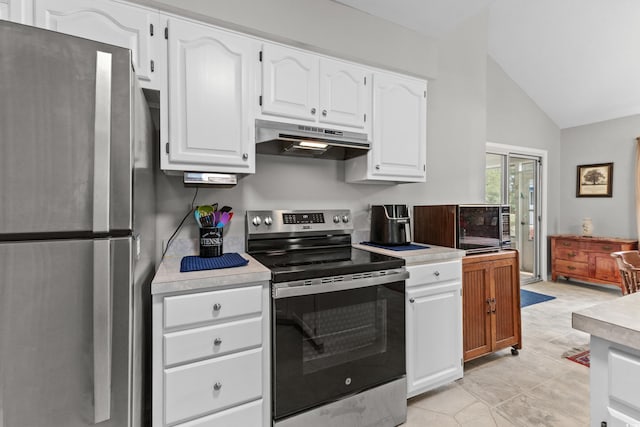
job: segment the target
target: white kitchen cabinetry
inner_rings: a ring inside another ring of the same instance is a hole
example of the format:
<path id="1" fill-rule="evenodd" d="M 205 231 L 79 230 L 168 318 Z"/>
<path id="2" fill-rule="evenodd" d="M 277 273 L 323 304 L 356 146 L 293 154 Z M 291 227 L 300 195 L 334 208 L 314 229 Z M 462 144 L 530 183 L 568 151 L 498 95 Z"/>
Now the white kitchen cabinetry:
<path id="1" fill-rule="evenodd" d="M 462 266 L 460 260 L 446 262 L 407 266 L 410 276 L 406 283 L 406 299 L 407 375 L 408 397 L 414 396 L 463 377 L 462 344 Z"/>
<path id="2" fill-rule="evenodd" d="M 30 24 L 31 15 L 28 9 L 31 7 L 31 0 L 0 0 L 0 19 L 26 24 Z"/>
<path id="3" fill-rule="evenodd" d="M 373 131 L 371 137 L 372 144 L 370 152 L 365 156 L 345 161 L 345 174 L 347 182 L 426 182 L 426 94 L 427 86 L 426 81 L 396 74 L 376 72 L 373 77 Z"/>
<path id="4" fill-rule="evenodd" d="M 163 97 L 161 101 L 163 111 L 168 111 L 168 129 L 163 127 L 161 154 L 161 170 L 235 173 L 255 173 L 255 130 L 253 109 L 254 79 L 259 49 L 259 43 L 254 39 L 206 25 L 172 17 L 167 17 L 168 39 L 168 98 Z"/>
<path id="5" fill-rule="evenodd" d="M 262 90 L 260 98 L 262 118 L 274 121 L 274 116 L 302 121 L 300 123 L 313 123 L 368 133 L 370 128 L 370 90 L 371 74 L 368 70 L 349 63 L 274 44 L 265 44 L 261 53 L 262 67 Z"/>
<path id="6" fill-rule="evenodd" d="M 153 296 L 153 426 L 215 426 L 219 425 L 238 426 L 266 426 L 270 417 L 269 382 L 269 283 L 265 281 L 221 288 L 204 288 L 188 292 L 171 292 Z M 182 285 L 176 281 L 176 289 Z M 212 285 L 217 282 L 211 278 Z"/>
<path id="7" fill-rule="evenodd" d="M 162 32 L 159 26 L 159 11 L 110 0 L 34 0 L 34 24 L 39 27 L 76 36 L 94 40 L 130 49 L 136 73 L 142 87 L 154 89 L 160 89 L 161 83 L 156 68 L 165 66 L 156 59 L 158 39 L 162 38 Z"/>
<path id="8" fill-rule="evenodd" d="M 640 425 L 640 393 L 638 393 L 638 386 L 640 379 L 640 350 L 609 341 L 592 334 L 590 344 L 590 362 L 591 426 L 598 426 L 605 425 L 611 427 L 636 426 Z"/>

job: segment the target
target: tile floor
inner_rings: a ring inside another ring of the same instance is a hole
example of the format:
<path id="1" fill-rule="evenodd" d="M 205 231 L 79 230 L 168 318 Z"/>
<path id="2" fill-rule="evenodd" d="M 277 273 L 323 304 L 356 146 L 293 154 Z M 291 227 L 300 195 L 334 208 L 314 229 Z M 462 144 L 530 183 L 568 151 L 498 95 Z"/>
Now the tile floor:
<path id="1" fill-rule="evenodd" d="M 571 313 L 602 301 L 618 298 L 621 294 L 617 288 L 560 281 L 556 282 L 541 282 L 523 286 L 524 289 L 555 296 L 554 300 L 532 305 L 522 309 L 523 348 L 518 356 L 512 356 L 509 348 L 465 363 L 464 378 L 448 385 L 415 397 L 409 400 L 407 420 L 403 427 L 494 426 L 500 427 L 515 426 L 584 427 L 589 425 L 589 368 L 563 358 L 562 353 L 588 345 L 589 335 L 571 328 Z"/>

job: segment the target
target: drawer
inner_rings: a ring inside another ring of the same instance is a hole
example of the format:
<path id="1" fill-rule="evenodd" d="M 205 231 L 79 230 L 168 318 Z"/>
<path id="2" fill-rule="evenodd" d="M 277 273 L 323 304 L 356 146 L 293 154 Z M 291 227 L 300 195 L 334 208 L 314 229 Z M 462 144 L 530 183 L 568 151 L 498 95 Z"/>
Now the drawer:
<path id="1" fill-rule="evenodd" d="M 558 260 L 554 260 L 554 264 L 556 272 L 561 275 L 574 276 L 574 277 L 581 276 L 589 276 L 589 269 L 587 263 L 580 263 L 571 261 L 556 259 Z"/>
<path id="2" fill-rule="evenodd" d="M 557 241 L 556 239 L 556 249 L 570 249 L 577 250 L 581 248 L 580 242 L 579 241 L 558 239 Z"/>
<path id="3" fill-rule="evenodd" d="M 165 382 L 165 424 L 173 423 L 191 417 L 227 408 L 237 404 L 260 398 L 262 393 L 262 349 L 254 349 L 243 352 L 165 370 L 164 376 Z"/>
<path id="4" fill-rule="evenodd" d="M 262 317 L 257 317 L 204 327 L 164 334 L 164 343 L 165 365 L 177 364 L 197 359 L 221 355 L 258 346 L 262 344 Z"/>
<path id="5" fill-rule="evenodd" d="M 621 403 L 636 411 L 640 411 L 640 395 L 637 391 L 637 382 L 631 379 L 640 378 L 640 359 L 635 355 L 618 350 L 614 348 L 608 348 L 608 371 L 609 381 L 608 400 Z"/>
<path id="6" fill-rule="evenodd" d="M 462 262 L 459 260 L 447 262 L 407 266 L 406 268 L 410 275 L 410 276 L 406 281 L 406 287 L 417 286 L 432 283 L 440 283 L 452 280 L 460 280 L 462 276 Z"/>
<path id="7" fill-rule="evenodd" d="M 601 242 L 584 242 L 583 246 L 585 250 L 594 251 L 598 252 L 609 253 L 622 250 L 622 245 L 617 243 Z"/>
<path id="8" fill-rule="evenodd" d="M 247 287 L 169 297 L 164 299 L 164 328 L 186 325 L 201 322 L 225 319 L 243 315 L 262 313 L 262 286 L 256 286 Z"/>
<path id="9" fill-rule="evenodd" d="M 233 426 L 259 426 L 263 425 L 262 418 L 262 399 L 256 401 L 229 409 L 215 414 L 177 425 L 176 427 L 210 427 Z"/>
<path id="10" fill-rule="evenodd" d="M 588 262 L 588 253 L 575 249 L 560 248 L 556 250 L 556 258 L 566 260 L 577 262 Z"/>

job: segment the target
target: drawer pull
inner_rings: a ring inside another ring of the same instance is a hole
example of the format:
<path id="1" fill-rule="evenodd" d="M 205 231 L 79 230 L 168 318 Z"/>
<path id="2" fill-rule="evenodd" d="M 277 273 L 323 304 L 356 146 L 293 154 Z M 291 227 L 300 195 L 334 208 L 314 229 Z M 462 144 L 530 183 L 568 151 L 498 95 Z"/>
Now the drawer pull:
<path id="1" fill-rule="evenodd" d="M 222 339 L 220 338 L 215 338 L 214 343 L 214 345 L 218 346 L 222 344 Z"/>
<path id="2" fill-rule="evenodd" d="M 574 257 L 578 255 L 574 252 L 570 252 L 572 253 L 568 253 L 568 257 Z"/>
<path id="3" fill-rule="evenodd" d="M 570 270 L 576 270 L 576 267 L 574 266 L 567 266 L 567 269 Z"/>
<path id="4" fill-rule="evenodd" d="M 613 249 L 613 247 L 611 246 L 602 246 L 602 250 L 608 251 Z"/>
<path id="5" fill-rule="evenodd" d="M 214 384 L 213 388 L 215 391 L 219 391 L 222 387 L 222 383 L 218 381 Z"/>
<path id="6" fill-rule="evenodd" d="M 414 298 L 410 298 L 409 301 L 410 303 L 414 303 L 415 301 L 415 299 Z"/>
<path id="7" fill-rule="evenodd" d="M 435 270 L 433 274 L 434 274 L 434 276 L 438 277 L 440 275 L 439 271 Z"/>
<path id="8" fill-rule="evenodd" d="M 213 311 L 220 311 L 222 307 L 223 306 L 219 303 L 215 303 L 213 306 Z"/>
<path id="9" fill-rule="evenodd" d="M 561 244 L 564 246 L 570 246 L 573 244 L 570 242 L 562 242 Z"/>

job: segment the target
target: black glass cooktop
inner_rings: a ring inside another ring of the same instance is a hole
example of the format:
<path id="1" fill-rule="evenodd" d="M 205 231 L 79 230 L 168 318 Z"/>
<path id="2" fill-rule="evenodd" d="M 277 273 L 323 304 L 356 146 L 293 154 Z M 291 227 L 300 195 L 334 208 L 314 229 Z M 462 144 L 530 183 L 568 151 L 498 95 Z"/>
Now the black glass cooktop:
<path id="1" fill-rule="evenodd" d="M 336 248 L 312 249 L 283 252 L 252 254 L 255 259 L 272 271 L 272 283 L 279 283 L 300 280 L 366 272 L 404 267 L 405 261 L 402 259 L 349 247 Z"/>

